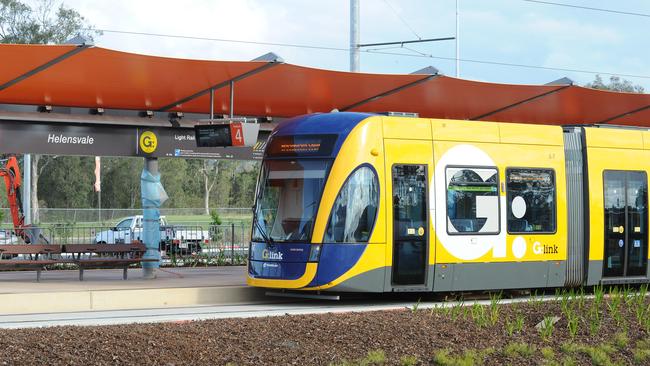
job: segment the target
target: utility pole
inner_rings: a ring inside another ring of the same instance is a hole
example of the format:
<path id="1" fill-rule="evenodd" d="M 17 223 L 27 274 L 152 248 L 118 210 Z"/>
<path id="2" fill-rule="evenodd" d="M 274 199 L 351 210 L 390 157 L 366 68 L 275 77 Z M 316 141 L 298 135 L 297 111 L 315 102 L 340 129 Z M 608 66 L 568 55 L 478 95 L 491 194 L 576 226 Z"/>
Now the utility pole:
<path id="1" fill-rule="evenodd" d="M 460 27 L 459 22 L 459 1 L 461 0 L 456 0 L 456 9 L 455 13 L 456 19 L 455 17 L 456 32 L 455 36 L 456 40 L 455 39 L 456 53 L 456 77 L 459 78 L 460 76 L 460 58 L 459 31 Z"/>
<path id="2" fill-rule="evenodd" d="M 359 58 L 360 60 L 359 52 L 360 30 L 360 25 L 359 21 L 360 9 L 359 0 L 350 0 L 350 72 L 359 72 Z"/>

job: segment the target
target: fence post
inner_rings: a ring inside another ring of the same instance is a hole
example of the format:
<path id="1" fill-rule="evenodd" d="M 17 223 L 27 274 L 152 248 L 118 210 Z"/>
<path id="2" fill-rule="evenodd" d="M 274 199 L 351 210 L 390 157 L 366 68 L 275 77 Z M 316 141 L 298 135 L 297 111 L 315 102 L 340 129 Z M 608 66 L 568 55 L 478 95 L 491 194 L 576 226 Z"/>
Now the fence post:
<path id="1" fill-rule="evenodd" d="M 234 264 L 234 245 L 235 235 L 234 230 L 235 226 L 234 223 L 231 223 L 231 264 L 235 265 Z"/>

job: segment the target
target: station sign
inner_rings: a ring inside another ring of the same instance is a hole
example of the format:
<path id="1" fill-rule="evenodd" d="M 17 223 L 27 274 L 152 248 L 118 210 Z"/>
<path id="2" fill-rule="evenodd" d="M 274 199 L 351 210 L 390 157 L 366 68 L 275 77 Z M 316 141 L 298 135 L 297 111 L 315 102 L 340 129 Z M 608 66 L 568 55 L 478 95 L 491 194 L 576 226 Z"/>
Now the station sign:
<path id="1" fill-rule="evenodd" d="M 252 147 L 257 141 L 259 130 L 259 125 L 255 123 L 229 122 L 231 123 L 201 124 L 195 125 L 195 136 L 197 147 Z"/>
<path id="2" fill-rule="evenodd" d="M 0 124 L 0 145 L 2 153 L 21 154 L 29 153 L 57 155 L 102 156 L 135 156 L 248 160 L 261 160 L 268 133 L 261 134 L 260 139 L 251 146 L 235 147 L 197 147 L 194 127 L 155 127 L 147 128 L 132 126 L 104 125 L 49 123 L 3 120 Z"/>

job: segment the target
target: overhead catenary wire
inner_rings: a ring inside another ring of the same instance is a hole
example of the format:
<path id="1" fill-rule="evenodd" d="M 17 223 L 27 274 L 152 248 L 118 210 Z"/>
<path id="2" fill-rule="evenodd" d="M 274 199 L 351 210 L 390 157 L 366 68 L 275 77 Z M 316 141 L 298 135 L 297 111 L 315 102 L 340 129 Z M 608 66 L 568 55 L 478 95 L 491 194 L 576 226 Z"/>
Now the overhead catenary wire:
<path id="1" fill-rule="evenodd" d="M 343 52 L 349 52 L 349 48 L 287 43 L 240 40 L 217 38 L 192 36 L 130 31 L 92 28 L 92 30 L 109 33 L 157 37 L 219 42 L 271 46 L 321 50 Z M 461 62 L 490 65 L 544 70 L 570 72 L 589 74 L 596 74 L 644 79 L 650 79 L 650 75 L 644 75 L 621 73 L 598 70 L 589 70 L 569 68 L 534 65 L 485 60 L 465 58 L 460 58 Z M 409 53 L 389 52 L 365 49 L 360 49 L 359 51 L 371 54 L 386 55 L 393 56 L 426 58 L 449 61 L 456 61 L 455 57 L 438 56 L 431 54 L 417 54 Z"/>
<path id="2" fill-rule="evenodd" d="M 525 2 L 556 6 L 572 8 L 594 11 L 611 13 L 615 14 L 635 16 L 646 17 L 650 18 L 650 14 L 645 13 L 633 12 L 622 11 L 611 9 L 600 8 L 584 6 L 571 4 L 540 0 L 519 0 Z"/>
<path id="3" fill-rule="evenodd" d="M 418 39 L 422 39 L 422 38 L 408 23 L 396 10 L 390 3 L 388 0 L 384 0 L 385 3 L 391 10 L 400 20 Z"/>

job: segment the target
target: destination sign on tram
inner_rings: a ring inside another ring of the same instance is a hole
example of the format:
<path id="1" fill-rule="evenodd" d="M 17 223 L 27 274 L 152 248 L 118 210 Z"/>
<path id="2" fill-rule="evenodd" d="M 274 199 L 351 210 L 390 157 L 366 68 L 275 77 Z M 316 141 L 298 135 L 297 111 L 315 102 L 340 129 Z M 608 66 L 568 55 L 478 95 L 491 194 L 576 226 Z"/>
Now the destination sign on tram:
<path id="1" fill-rule="evenodd" d="M 267 152 L 268 156 L 282 157 L 303 156 L 329 156 L 332 152 L 338 135 L 330 134 L 322 135 L 303 135 L 281 136 L 274 136 L 271 140 Z"/>

